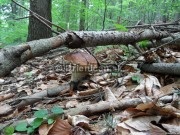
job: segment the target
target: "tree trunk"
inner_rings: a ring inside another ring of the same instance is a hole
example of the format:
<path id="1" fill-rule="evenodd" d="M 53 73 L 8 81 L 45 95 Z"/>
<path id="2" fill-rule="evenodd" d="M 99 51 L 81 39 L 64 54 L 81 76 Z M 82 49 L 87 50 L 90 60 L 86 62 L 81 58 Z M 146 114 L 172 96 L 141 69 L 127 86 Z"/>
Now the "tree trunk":
<path id="1" fill-rule="evenodd" d="M 52 33 L 50 29 L 48 28 L 43 24 L 39 20 L 32 16 L 32 17 L 29 18 L 29 19 L 28 36 L 27 41 L 36 40 L 46 38 L 52 37 Z M 34 12 L 38 14 L 46 19 L 50 21 L 52 21 L 51 12 L 51 0 L 30 0 L 30 9 Z M 50 24 L 49 24 L 50 26 L 52 25 Z"/>
<path id="2" fill-rule="evenodd" d="M 70 11 L 71 7 L 71 0 L 67 0 L 67 5 L 64 7 L 66 7 L 65 11 L 66 21 L 66 29 L 69 30 L 70 28 L 70 19 L 71 11 L 70 13 L 71 9 Z"/>
<path id="3" fill-rule="evenodd" d="M 80 16 L 79 28 L 80 32 L 81 30 L 85 30 L 85 12 L 86 4 L 86 0 L 82 0 L 81 3 Z"/>
<path id="4" fill-rule="evenodd" d="M 14 18 L 15 20 L 15 17 L 17 14 L 18 9 L 16 4 L 13 2 L 11 2 L 11 11 L 12 15 L 11 15 L 13 20 Z"/>

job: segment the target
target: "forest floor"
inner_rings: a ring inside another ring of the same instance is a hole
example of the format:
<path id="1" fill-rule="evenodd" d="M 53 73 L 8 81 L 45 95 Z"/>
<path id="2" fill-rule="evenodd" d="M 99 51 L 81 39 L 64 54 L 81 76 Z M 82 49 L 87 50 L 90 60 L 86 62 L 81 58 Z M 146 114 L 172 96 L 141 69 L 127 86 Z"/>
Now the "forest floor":
<path id="1" fill-rule="evenodd" d="M 89 134 L 96 135 L 110 135 L 145 134 L 180 134 L 180 105 L 179 101 L 180 89 L 180 80 L 178 76 L 163 75 L 150 73 L 142 73 L 137 67 L 137 61 L 133 61 L 125 66 L 121 67 L 118 64 L 128 56 L 122 48 L 115 48 L 111 47 L 98 52 L 95 55 L 102 67 L 101 69 L 91 72 L 89 77 L 81 81 L 75 90 L 60 94 L 54 97 L 40 97 L 39 101 L 30 105 L 28 105 L 20 109 L 15 108 L 9 112 L 9 106 L 14 106 L 29 96 L 42 91 L 63 85 L 64 83 L 68 83 L 71 78 L 71 72 L 67 63 L 63 58 L 64 55 L 56 55 L 48 54 L 41 57 L 37 57 L 16 68 L 6 77 L 0 79 L 0 119 L 2 134 L 6 134 L 16 132 L 18 135 L 33 132 L 42 135 L 46 134 L 53 135 L 68 135 L 72 134 L 81 135 Z M 71 112 L 71 117 L 67 111 L 73 108 L 80 108 L 79 113 Z M 27 120 L 24 128 L 21 123 L 17 121 Z M 59 115 L 55 117 L 49 117 L 49 113 Z M 68 116 L 61 114 L 62 109 L 63 110 Z M 9 125 L 14 123 L 15 129 L 9 126 Z M 35 122 L 32 124 L 28 124 L 29 120 Z M 176 52 L 177 59 L 180 55 L 178 52 Z M 86 111 L 81 111 L 86 108 Z"/>

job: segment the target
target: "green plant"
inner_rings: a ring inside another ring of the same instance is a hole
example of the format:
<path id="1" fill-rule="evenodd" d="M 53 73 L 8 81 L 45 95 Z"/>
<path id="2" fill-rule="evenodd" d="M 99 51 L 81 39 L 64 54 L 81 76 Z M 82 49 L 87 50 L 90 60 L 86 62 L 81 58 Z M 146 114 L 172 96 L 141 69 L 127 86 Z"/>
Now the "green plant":
<path id="1" fill-rule="evenodd" d="M 116 127 L 117 123 L 112 114 L 111 113 L 107 113 L 109 114 L 104 115 L 105 123 L 106 121 L 106 127 L 107 125 L 110 129 L 114 129 Z"/>
<path id="2" fill-rule="evenodd" d="M 12 135 L 13 134 L 15 129 L 14 128 L 13 126 L 8 126 L 10 127 L 6 127 L 4 130 L 4 134 L 7 135 Z"/>
<path id="3" fill-rule="evenodd" d="M 131 77 L 132 81 L 137 82 L 139 84 L 141 79 L 139 75 L 135 75 Z"/>
<path id="4" fill-rule="evenodd" d="M 129 30 L 124 26 L 119 24 L 115 24 L 115 28 L 120 31 L 127 32 Z"/>
<path id="5" fill-rule="evenodd" d="M 28 123 L 26 122 L 21 122 L 16 125 L 15 128 L 11 126 L 5 128 L 4 133 L 6 135 L 11 135 L 15 132 L 13 131 L 23 132 L 27 132 L 27 134 L 31 134 L 35 132 L 36 129 L 44 123 L 46 123 L 50 124 L 54 123 L 56 117 L 64 113 L 63 109 L 58 106 L 54 106 L 52 109 L 51 107 L 50 114 L 47 109 L 43 109 L 39 110 L 34 113 L 35 118 L 28 126 Z"/>
<path id="6" fill-rule="evenodd" d="M 144 48 L 148 47 L 148 41 L 146 40 L 139 42 L 139 46 L 142 48 Z"/>

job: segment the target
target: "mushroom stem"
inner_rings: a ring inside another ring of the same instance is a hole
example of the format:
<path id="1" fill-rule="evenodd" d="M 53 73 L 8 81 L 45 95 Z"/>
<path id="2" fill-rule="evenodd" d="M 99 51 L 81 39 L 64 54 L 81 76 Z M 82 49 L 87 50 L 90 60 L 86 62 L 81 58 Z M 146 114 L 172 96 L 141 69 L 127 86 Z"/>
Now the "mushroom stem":
<path id="1" fill-rule="evenodd" d="M 87 70 L 82 67 L 83 68 L 79 67 L 75 67 L 72 72 L 71 79 L 72 82 L 78 82 L 82 80 L 86 77 L 88 76 L 86 75 L 90 75 L 89 74 L 88 70 Z"/>

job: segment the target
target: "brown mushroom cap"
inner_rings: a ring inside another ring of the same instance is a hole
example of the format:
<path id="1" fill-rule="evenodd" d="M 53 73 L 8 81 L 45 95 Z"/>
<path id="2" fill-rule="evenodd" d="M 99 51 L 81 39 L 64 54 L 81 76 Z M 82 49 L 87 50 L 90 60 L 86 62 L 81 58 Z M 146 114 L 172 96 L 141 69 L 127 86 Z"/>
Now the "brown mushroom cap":
<path id="1" fill-rule="evenodd" d="M 76 51 L 71 52 L 65 55 L 64 58 L 66 60 L 72 63 L 73 64 L 74 64 L 85 67 L 85 68 L 91 66 L 94 68 L 97 68 L 98 67 L 98 63 L 96 59 L 90 54 L 84 51 L 80 50 L 76 50 Z"/>

